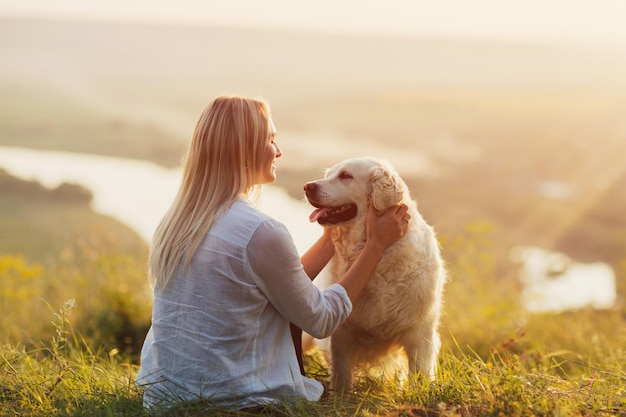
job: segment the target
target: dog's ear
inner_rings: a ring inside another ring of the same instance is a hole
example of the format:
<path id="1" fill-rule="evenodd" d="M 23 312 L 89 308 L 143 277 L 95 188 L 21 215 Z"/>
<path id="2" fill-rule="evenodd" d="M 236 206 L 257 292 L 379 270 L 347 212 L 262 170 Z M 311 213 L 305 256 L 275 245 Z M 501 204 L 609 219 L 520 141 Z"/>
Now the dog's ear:
<path id="1" fill-rule="evenodd" d="M 372 185 L 372 192 L 371 196 L 375 209 L 379 210 L 383 210 L 399 203 L 403 198 L 404 184 L 401 178 L 388 166 L 381 165 L 371 169 L 369 173 L 370 181 Z"/>

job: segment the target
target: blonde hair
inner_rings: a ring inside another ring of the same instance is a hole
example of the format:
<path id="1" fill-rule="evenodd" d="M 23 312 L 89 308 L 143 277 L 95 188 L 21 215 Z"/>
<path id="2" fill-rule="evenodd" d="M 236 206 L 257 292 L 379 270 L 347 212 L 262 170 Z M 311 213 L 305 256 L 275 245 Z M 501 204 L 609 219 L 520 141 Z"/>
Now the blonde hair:
<path id="1" fill-rule="evenodd" d="M 193 255 L 208 232 L 216 218 L 242 196 L 254 196 L 254 191 L 258 191 L 257 176 L 262 168 L 263 149 L 271 133 L 269 124 L 270 118 L 269 107 L 263 100 L 236 96 L 223 96 L 215 99 L 204 109 L 197 123 L 183 166 L 181 185 L 173 202 L 155 231 L 149 255 L 149 278 L 152 285 L 161 288 L 165 288 L 180 266 L 189 266 Z"/>

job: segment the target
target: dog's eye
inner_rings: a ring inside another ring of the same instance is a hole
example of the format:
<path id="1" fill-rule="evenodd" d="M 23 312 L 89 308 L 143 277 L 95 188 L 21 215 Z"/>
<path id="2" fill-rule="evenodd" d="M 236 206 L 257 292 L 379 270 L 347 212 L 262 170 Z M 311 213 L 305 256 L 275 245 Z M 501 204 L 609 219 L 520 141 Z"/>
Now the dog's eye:
<path id="1" fill-rule="evenodd" d="M 352 175 L 345 171 L 343 171 L 339 174 L 339 178 L 342 179 L 351 179 L 353 178 Z"/>

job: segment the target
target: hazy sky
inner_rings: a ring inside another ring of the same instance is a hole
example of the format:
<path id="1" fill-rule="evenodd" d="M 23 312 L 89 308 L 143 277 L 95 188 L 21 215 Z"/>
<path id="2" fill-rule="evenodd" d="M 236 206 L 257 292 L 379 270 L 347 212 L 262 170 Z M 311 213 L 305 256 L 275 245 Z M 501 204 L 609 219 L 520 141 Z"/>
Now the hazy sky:
<path id="1" fill-rule="evenodd" d="M 0 16 L 54 16 L 58 17 L 216 23 L 229 25 L 282 27 L 318 30 L 412 34 L 435 36 L 455 36 L 547 41 L 587 42 L 626 47 L 626 0 L 379 0 L 128 0 L 0 0 Z"/>

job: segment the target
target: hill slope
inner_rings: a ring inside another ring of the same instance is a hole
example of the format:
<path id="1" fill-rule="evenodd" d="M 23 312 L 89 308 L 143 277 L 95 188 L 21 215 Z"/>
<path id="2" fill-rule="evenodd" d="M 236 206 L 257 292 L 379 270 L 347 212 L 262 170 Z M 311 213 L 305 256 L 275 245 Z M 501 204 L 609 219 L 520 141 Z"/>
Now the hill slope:
<path id="1" fill-rule="evenodd" d="M 64 250 L 77 248 L 81 246 L 89 246 L 107 249 L 114 252 L 125 253 L 144 258 L 147 251 L 147 245 L 134 231 L 112 218 L 95 213 L 90 207 L 91 193 L 80 186 L 65 183 L 52 190 L 48 189 L 37 183 L 14 178 L 4 171 L 0 169 L 0 193 L 3 197 L 0 201 L 0 253 L 21 254 L 31 261 L 53 261 L 61 256 Z"/>

